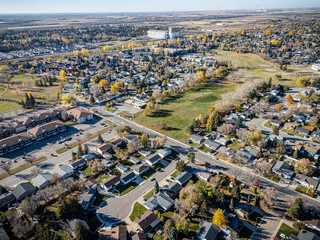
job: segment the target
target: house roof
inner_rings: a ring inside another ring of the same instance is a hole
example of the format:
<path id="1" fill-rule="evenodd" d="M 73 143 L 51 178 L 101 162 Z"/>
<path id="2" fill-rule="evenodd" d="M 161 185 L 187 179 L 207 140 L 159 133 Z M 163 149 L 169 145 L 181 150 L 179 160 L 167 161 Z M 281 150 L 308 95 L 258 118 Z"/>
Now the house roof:
<path id="1" fill-rule="evenodd" d="M 73 108 L 67 111 L 67 113 L 71 115 L 77 119 L 87 117 L 90 115 L 92 115 L 92 113 L 84 109 L 78 108 Z"/>
<path id="2" fill-rule="evenodd" d="M 300 234 L 298 235 L 298 239 L 301 240 L 320 240 L 320 237 L 314 233 L 306 230 L 302 230 Z"/>
<path id="3" fill-rule="evenodd" d="M 213 224 L 209 222 L 205 221 L 201 227 L 198 232 L 198 237 L 202 239 L 211 240 L 215 240 L 217 235 L 219 232 L 219 227 L 214 224 Z"/>
<path id="4" fill-rule="evenodd" d="M 18 199 L 26 193 L 31 193 L 35 191 L 36 190 L 34 186 L 29 182 L 25 182 L 18 184 L 12 191 L 13 195 Z"/>
<path id="5" fill-rule="evenodd" d="M 163 186 L 163 187 L 159 190 L 165 194 L 169 197 L 173 199 L 179 192 L 182 188 L 182 187 L 179 183 L 175 182 L 172 182 L 171 184 Z"/>
<path id="6" fill-rule="evenodd" d="M 78 197 L 79 203 L 83 206 L 81 207 L 85 208 L 94 196 L 96 191 L 95 190 L 90 188 L 91 189 L 88 189 L 81 193 Z"/>
<path id="7" fill-rule="evenodd" d="M 136 176 L 134 172 L 130 171 L 127 172 L 127 173 L 121 176 L 122 181 L 127 182 L 131 179 L 135 178 Z"/>
<path id="8" fill-rule="evenodd" d="M 198 135 L 191 135 L 190 140 L 194 142 L 201 142 L 203 139 L 204 138 Z"/>
<path id="9" fill-rule="evenodd" d="M 319 183 L 319 178 L 318 180 L 308 176 L 302 174 L 296 173 L 295 178 L 300 179 L 298 180 L 303 181 L 309 184 L 310 185 L 314 186 L 314 188 L 318 188 L 317 187 Z"/>
<path id="10" fill-rule="evenodd" d="M 173 206 L 174 202 L 171 198 L 160 192 L 146 201 L 144 205 L 148 207 L 150 209 L 154 209 L 158 207 L 163 208 L 161 209 L 167 210 Z"/>
<path id="11" fill-rule="evenodd" d="M 145 234 L 140 232 L 138 233 L 137 233 L 132 236 L 132 240 L 146 240 Z"/>
<path id="12" fill-rule="evenodd" d="M 212 149 L 214 149 L 214 150 L 219 148 L 220 146 L 220 144 L 210 139 L 206 139 L 204 142 L 204 145 Z"/>
<path id="13" fill-rule="evenodd" d="M 65 126 L 66 125 L 62 122 L 58 120 L 56 121 L 55 121 L 38 126 L 28 130 L 29 133 L 35 136 L 41 135 L 41 134 L 55 129 L 59 127 Z"/>
<path id="14" fill-rule="evenodd" d="M 19 143 L 27 140 L 32 138 L 32 136 L 27 134 L 28 133 L 20 133 L 20 134 L 5 138 L 0 141 L 0 149 L 5 147 L 5 146 L 9 147 Z"/>
<path id="15" fill-rule="evenodd" d="M 141 160 L 134 156 L 130 156 L 129 160 L 135 164 L 137 164 L 141 162 Z"/>
<path id="16" fill-rule="evenodd" d="M 86 164 L 86 160 L 82 158 L 82 159 L 77 160 L 71 163 L 70 164 L 71 167 L 73 168 L 77 168 L 81 166 Z"/>
<path id="17" fill-rule="evenodd" d="M 191 173 L 185 171 L 183 172 L 182 172 L 179 174 L 178 175 L 175 179 L 177 181 L 181 184 L 183 185 L 184 184 L 191 179 L 192 175 Z"/>
<path id="18" fill-rule="evenodd" d="M 127 231 L 125 226 L 117 226 L 108 231 L 103 231 L 99 232 L 99 235 L 98 240 L 126 240 L 127 238 Z"/>
<path id="19" fill-rule="evenodd" d="M 148 161 L 147 160 L 153 164 L 154 163 L 161 159 L 161 157 L 156 153 L 153 154 L 149 156 L 144 160 Z"/>
<path id="20" fill-rule="evenodd" d="M 160 155 L 164 155 L 163 156 L 167 154 L 170 154 L 171 152 L 171 150 L 167 149 L 159 149 L 158 151 L 157 149 L 157 153 Z"/>
<path id="21" fill-rule="evenodd" d="M 117 167 L 120 171 L 124 172 L 128 171 L 128 168 L 122 164 L 118 164 Z"/>
<path id="22" fill-rule="evenodd" d="M 131 169 L 135 172 L 139 174 L 147 170 L 148 168 L 149 170 L 149 166 L 145 164 L 141 163 L 142 164 L 132 166 Z"/>
<path id="23" fill-rule="evenodd" d="M 144 230 L 148 227 L 151 226 L 155 226 L 160 223 L 160 220 L 152 211 L 148 210 L 147 211 L 135 219 L 134 222 L 138 224 L 142 230 Z"/>
<path id="24" fill-rule="evenodd" d="M 56 173 L 62 177 L 64 177 L 64 176 L 72 173 L 73 175 L 73 171 L 70 166 L 66 165 L 62 165 L 51 171 L 52 174 Z"/>
<path id="25" fill-rule="evenodd" d="M 300 127 L 296 127 L 295 130 L 295 131 L 300 132 L 307 134 L 311 133 L 310 132 L 310 130 Z"/>
<path id="26" fill-rule="evenodd" d="M 105 179 L 100 183 L 103 185 L 108 188 L 111 187 L 116 183 L 120 181 L 120 177 L 118 175 L 116 176 L 111 176 L 110 178 L 106 179 Z"/>
<path id="27" fill-rule="evenodd" d="M 35 178 L 32 179 L 32 181 L 37 187 L 41 187 L 44 184 L 50 181 L 52 177 L 52 174 L 47 172 L 48 173 L 42 173 L 38 174 Z"/>
<path id="28" fill-rule="evenodd" d="M 99 149 L 97 150 L 103 151 L 101 152 L 107 151 L 112 148 L 112 145 L 109 143 L 105 143 L 95 148 Z"/>
<path id="29" fill-rule="evenodd" d="M 310 220 L 307 220 L 303 222 L 308 225 L 312 225 L 316 226 L 320 228 L 320 219 L 314 219 Z"/>

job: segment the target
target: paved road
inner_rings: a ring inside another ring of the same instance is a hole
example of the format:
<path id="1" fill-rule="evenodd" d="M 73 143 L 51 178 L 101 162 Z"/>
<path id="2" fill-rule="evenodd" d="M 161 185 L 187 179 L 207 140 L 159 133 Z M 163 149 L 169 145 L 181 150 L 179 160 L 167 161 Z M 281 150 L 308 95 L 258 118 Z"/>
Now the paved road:
<path id="1" fill-rule="evenodd" d="M 298 196 L 302 198 L 306 206 L 313 206 L 316 210 L 320 210 L 319 198 L 313 199 L 298 193 L 287 186 L 281 186 L 278 184 L 268 180 L 236 166 L 215 158 L 206 153 L 195 150 L 196 159 L 201 162 L 207 162 L 211 165 L 213 169 L 221 171 L 231 176 L 237 173 L 237 178 L 241 181 L 245 182 L 250 185 L 254 184 L 252 179 L 261 186 L 266 187 L 275 187 L 278 191 L 278 204 L 282 205 L 291 198 L 296 199 Z M 111 222 L 115 220 L 123 219 L 130 214 L 132 204 L 144 193 L 152 188 L 154 184 L 145 183 L 145 185 L 138 187 L 136 191 L 117 199 L 108 200 L 108 205 L 98 211 L 100 218 Z M 122 118 L 109 112 L 103 110 L 99 107 L 95 109 L 99 112 L 98 113 L 121 126 L 128 125 L 132 128 L 152 136 L 161 135 L 154 131 Z M 188 153 L 190 146 L 168 137 L 167 145 L 177 151 L 184 155 Z M 274 229 L 269 229 L 269 231 L 265 231 L 262 226 L 263 231 L 261 231 L 255 235 L 256 239 L 270 239 Z M 270 214 L 269 219 L 276 217 L 272 214 Z M 283 214 L 279 209 L 278 215 Z M 171 171 L 165 171 L 165 173 L 169 173 Z"/>

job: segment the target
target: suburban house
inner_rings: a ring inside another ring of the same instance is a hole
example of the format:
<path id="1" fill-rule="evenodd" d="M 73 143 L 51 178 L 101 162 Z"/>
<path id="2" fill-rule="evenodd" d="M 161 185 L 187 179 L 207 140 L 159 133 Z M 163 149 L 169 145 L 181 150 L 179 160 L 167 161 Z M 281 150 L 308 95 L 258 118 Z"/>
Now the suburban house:
<path id="1" fill-rule="evenodd" d="M 193 143 L 200 144 L 204 141 L 204 138 L 198 135 L 191 135 L 191 136 L 189 140 L 190 141 Z"/>
<path id="2" fill-rule="evenodd" d="M 161 222 L 160 220 L 152 211 L 148 210 L 147 211 L 138 217 L 134 220 L 134 223 L 141 232 L 148 233 L 152 231 L 156 231 L 161 224 Z"/>
<path id="3" fill-rule="evenodd" d="M 205 221 L 200 228 L 197 233 L 197 236 L 199 240 L 215 240 L 220 230 L 220 228 L 214 224 L 210 222 Z"/>
<path id="4" fill-rule="evenodd" d="M 131 169 L 135 174 L 139 176 L 145 172 L 149 170 L 150 167 L 149 166 L 142 163 L 141 164 L 132 166 Z"/>
<path id="5" fill-rule="evenodd" d="M 137 142 L 138 140 L 138 138 L 136 134 L 126 134 L 123 138 L 127 143 L 132 142 Z"/>
<path id="6" fill-rule="evenodd" d="M 191 173 L 200 179 L 204 180 L 205 181 L 209 181 L 209 179 L 210 179 L 212 175 L 209 171 L 201 169 L 200 167 L 195 164 L 191 163 L 187 166 L 188 173 L 189 172 Z"/>
<path id="7" fill-rule="evenodd" d="M 99 231 L 99 233 L 98 240 L 127 240 L 128 238 L 127 230 L 125 226 L 118 226 L 105 230 Z"/>
<path id="8" fill-rule="evenodd" d="M 225 138 L 219 138 L 215 140 L 216 142 L 224 146 L 225 146 L 231 141 Z"/>
<path id="9" fill-rule="evenodd" d="M 175 182 L 173 182 L 168 185 L 163 186 L 160 190 L 160 192 L 161 192 L 166 195 L 172 199 L 174 199 L 178 196 L 180 191 L 182 188 L 182 187 L 179 183 Z"/>
<path id="10" fill-rule="evenodd" d="M 296 127 L 295 130 L 297 132 L 304 135 L 309 135 L 310 134 L 310 130 L 300 127 Z"/>
<path id="11" fill-rule="evenodd" d="M 153 153 L 149 150 L 144 148 L 143 148 L 139 150 L 138 149 L 138 153 L 145 157 L 147 157 Z"/>
<path id="12" fill-rule="evenodd" d="M 171 150 L 166 148 L 161 149 L 157 150 L 157 154 L 162 158 L 164 158 L 171 154 Z"/>
<path id="13" fill-rule="evenodd" d="M 314 147 L 310 145 L 307 144 L 303 146 L 303 152 L 306 153 L 311 157 L 315 157 L 315 156 L 319 151 L 320 149 L 316 147 Z"/>
<path id="14" fill-rule="evenodd" d="M 311 135 L 313 138 L 318 138 L 319 140 L 320 136 L 320 131 L 313 131 Z"/>
<path id="15" fill-rule="evenodd" d="M 171 198 L 164 194 L 160 192 L 152 197 L 144 203 L 144 205 L 147 209 L 151 210 L 160 209 L 166 211 L 167 211 L 173 206 L 174 202 Z"/>
<path id="16" fill-rule="evenodd" d="M 118 146 L 118 147 L 122 145 L 123 143 L 123 141 L 119 138 L 115 140 L 110 143 L 114 146 Z"/>
<path id="17" fill-rule="evenodd" d="M 8 193 L 2 193 L 4 194 L 0 195 L 0 208 L 8 206 L 8 204 L 13 203 L 15 200 L 15 196 L 10 192 L 6 192 Z"/>
<path id="18" fill-rule="evenodd" d="M 298 240 L 320 240 L 320 236 L 319 236 L 314 233 L 303 229 L 298 236 Z"/>
<path id="19" fill-rule="evenodd" d="M 0 141 L 0 156 L 10 152 L 12 152 L 27 146 L 31 145 L 33 141 L 33 137 L 25 132 L 12 136 L 1 140 Z"/>
<path id="20" fill-rule="evenodd" d="M 192 178 L 192 173 L 190 173 L 186 171 L 182 172 L 175 178 L 175 180 L 176 182 L 183 186 L 186 183 Z"/>
<path id="21" fill-rule="evenodd" d="M 319 179 L 316 179 L 302 174 L 296 173 L 294 179 L 296 181 L 300 184 L 305 186 L 309 188 L 316 189 L 318 187 L 319 183 Z"/>
<path id="22" fill-rule="evenodd" d="M 130 161 L 134 164 L 138 164 L 142 162 L 139 158 L 136 157 L 131 155 L 129 158 L 129 162 Z"/>
<path id="23" fill-rule="evenodd" d="M 151 155 L 146 158 L 145 157 L 145 161 L 148 165 L 152 166 L 157 163 L 161 160 L 161 157 L 156 153 L 155 153 Z"/>
<path id="24" fill-rule="evenodd" d="M 99 153 L 100 154 L 104 154 L 111 150 L 112 148 L 112 144 L 108 143 L 105 143 L 99 146 L 95 147 L 95 151 Z"/>
<path id="25" fill-rule="evenodd" d="M 120 183 L 120 176 L 110 176 L 112 177 L 103 180 L 100 184 L 101 187 L 107 191 L 109 191 Z"/>
<path id="26" fill-rule="evenodd" d="M 125 185 L 133 181 L 136 177 L 135 173 L 131 171 L 127 171 L 124 175 L 121 176 L 120 181 Z"/>
<path id="27" fill-rule="evenodd" d="M 280 128 L 278 127 L 282 126 L 283 122 L 280 121 L 276 119 L 271 119 L 270 121 L 270 125 Z"/>
<path id="28" fill-rule="evenodd" d="M 72 120 L 78 123 L 84 123 L 84 122 L 92 120 L 94 116 L 93 115 L 92 113 L 86 110 L 79 108 L 73 108 L 69 110 L 68 109 L 67 113 Z"/>
<path id="29" fill-rule="evenodd" d="M 115 167 L 122 173 L 124 173 L 128 171 L 129 169 L 125 166 L 123 164 L 119 164 Z"/>
<path id="30" fill-rule="evenodd" d="M 132 240 L 147 240 L 145 234 L 141 232 L 140 232 L 138 233 L 137 233 L 132 236 Z"/>
<path id="31" fill-rule="evenodd" d="M 295 129 L 296 125 L 292 123 L 285 123 L 283 127 L 283 129 L 287 130 L 292 131 Z"/>
<path id="32" fill-rule="evenodd" d="M 277 174 L 278 174 L 282 177 L 289 179 L 292 179 L 295 173 L 289 169 L 291 169 L 291 167 L 287 162 L 283 161 L 277 161 L 275 165 L 273 166 L 272 171 Z"/>
<path id="33" fill-rule="evenodd" d="M 96 197 L 95 196 L 96 190 L 91 188 L 89 189 L 88 189 L 83 192 L 78 196 L 78 200 L 81 205 L 85 210 L 89 208 L 90 206 L 94 201 Z"/>
<path id="34" fill-rule="evenodd" d="M 256 157 L 253 155 L 245 149 L 243 148 L 239 149 L 236 153 L 236 157 L 238 157 L 242 162 L 246 162 L 246 163 L 254 159 Z"/>
<path id="35" fill-rule="evenodd" d="M 80 159 L 70 163 L 69 165 L 72 169 L 77 170 L 75 169 L 80 169 L 86 166 L 87 162 L 85 159 L 82 158 Z"/>
<path id="36" fill-rule="evenodd" d="M 41 189 L 47 187 L 50 183 L 51 177 L 52 179 L 52 174 L 47 172 L 46 173 L 42 173 L 38 174 L 35 178 L 32 179 L 33 184 L 39 189 Z"/>
<path id="37" fill-rule="evenodd" d="M 56 174 L 60 176 L 62 178 L 66 178 L 71 177 L 74 173 L 73 169 L 70 166 L 66 165 L 63 165 L 59 166 L 50 172 L 53 174 Z"/>
<path id="38" fill-rule="evenodd" d="M 205 146 L 211 149 L 216 151 L 220 146 L 220 144 L 210 139 L 206 139 L 204 142 L 204 146 Z"/>
<path id="39" fill-rule="evenodd" d="M 36 191 L 36 188 L 29 182 L 24 182 L 19 184 L 12 190 L 12 192 L 13 194 L 18 201 L 20 201 L 24 199 L 32 194 Z"/>
<path id="40" fill-rule="evenodd" d="M 44 124 L 33 128 L 28 130 L 27 132 L 35 138 L 35 140 L 39 141 L 57 134 L 62 132 L 66 131 L 67 127 L 64 123 L 58 120 L 56 120 L 56 121 Z"/>

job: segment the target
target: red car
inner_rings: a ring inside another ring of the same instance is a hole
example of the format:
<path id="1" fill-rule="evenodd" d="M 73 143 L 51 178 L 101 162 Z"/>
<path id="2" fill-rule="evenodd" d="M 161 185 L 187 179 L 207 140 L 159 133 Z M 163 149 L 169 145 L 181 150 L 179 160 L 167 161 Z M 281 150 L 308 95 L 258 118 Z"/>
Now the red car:
<path id="1" fill-rule="evenodd" d="M 260 185 L 256 184 L 254 184 L 255 187 L 260 188 L 261 188 Z"/>
<path id="2" fill-rule="evenodd" d="M 319 142 L 315 140 L 311 141 L 314 143 L 318 143 Z"/>

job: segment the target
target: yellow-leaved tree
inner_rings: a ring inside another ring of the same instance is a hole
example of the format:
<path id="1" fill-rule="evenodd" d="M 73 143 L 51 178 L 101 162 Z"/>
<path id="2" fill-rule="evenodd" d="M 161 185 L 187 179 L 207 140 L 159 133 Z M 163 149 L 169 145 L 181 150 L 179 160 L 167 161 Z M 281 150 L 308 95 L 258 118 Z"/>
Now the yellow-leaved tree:
<path id="1" fill-rule="evenodd" d="M 222 227 L 226 225 L 228 221 L 227 220 L 224 215 L 222 209 L 217 209 L 214 214 L 213 219 L 213 223 L 219 227 Z"/>
<path id="2" fill-rule="evenodd" d="M 67 75 L 67 74 L 65 70 L 61 70 L 59 74 L 64 80 L 65 78 Z"/>
<path id="3" fill-rule="evenodd" d="M 292 96 L 290 95 L 289 94 L 286 98 L 287 103 L 291 104 L 294 100 Z"/>

